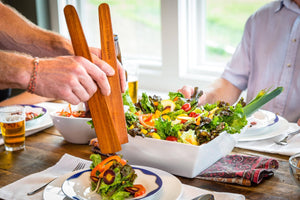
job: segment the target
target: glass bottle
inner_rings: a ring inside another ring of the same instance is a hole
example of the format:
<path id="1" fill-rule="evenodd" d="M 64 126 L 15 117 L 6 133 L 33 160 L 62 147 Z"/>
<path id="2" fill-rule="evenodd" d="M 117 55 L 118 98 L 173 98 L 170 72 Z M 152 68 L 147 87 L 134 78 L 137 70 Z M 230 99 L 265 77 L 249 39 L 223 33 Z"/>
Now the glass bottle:
<path id="1" fill-rule="evenodd" d="M 122 61 L 120 47 L 117 34 L 114 34 L 114 40 L 115 50 L 116 56 L 118 60 L 123 66 L 125 68 L 125 72 L 127 87 L 129 94 L 133 102 L 134 103 L 138 102 L 137 101 L 138 81 L 138 67 L 136 63 L 128 62 L 127 60 L 124 64 Z M 127 70 L 129 70 L 129 74 L 128 72 Z"/>
<path id="2" fill-rule="evenodd" d="M 117 59 L 121 64 L 123 64 L 122 61 L 122 59 L 120 47 L 118 39 L 118 35 L 116 34 L 114 34 L 114 39 L 115 51 Z M 128 80 L 127 70 L 125 68 L 126 83 Z"/>
<path id="3" fill-rule="evenodd" d="M 114 34 L 114 39 L 115 51 L 117 58 L 122 65 L 122 59 L 121 54 L 120 47 L 118 39 L 118 35 L 116 34 Z"/>

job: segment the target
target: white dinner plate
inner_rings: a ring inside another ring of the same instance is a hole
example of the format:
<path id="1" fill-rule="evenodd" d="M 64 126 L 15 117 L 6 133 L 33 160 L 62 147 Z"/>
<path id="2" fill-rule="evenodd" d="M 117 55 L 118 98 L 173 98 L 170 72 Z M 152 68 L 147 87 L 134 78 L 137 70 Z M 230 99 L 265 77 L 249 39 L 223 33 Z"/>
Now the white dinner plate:
<path id="1" fill-rule="evenodd" d="M 162 191 L 161 197 L 160 200 L 179 200 L 182 195 L 183 191 L 183 187 L 182 184 L 178 178 L 171 174 L 165 171 L 155 168 L 143 166 L 144 169 L 150 170 L 158 175 L 159 175 L 163 182 Z M 134 166 L 136 165 L 131 165 Z"/>
<path id="2" fill-rule="evenodd" d="M 278 117 L 278 122 L 271 126 L 267 126 L 263 128 L 258 129 L 254 131 L 249 129 L 247 130 L 239 136 L 238 140 L 239 142 L 246 141 L 253 141 L 267 139 L 278 136 L 279 135 L 283 133 L 287 130 L 289 125 L 287 120 L 280 116 L 276 116 Z"/>
<path id="3" fill-rule="evenodd" d="M 131 166 L 135 167 L 140 168 L 151 171 L 160 177 L 163 183 L 161 189 L 160 200 L 174 200 L 179 199 L 182 194 L 182 185 L 180 181 L 176 177 L 169 173 L 161 170 L 149 167 L 134 165 Z M 68 177 L 70 177 L 78 172 L 79 171 L 75 172 L 71 172 L 62 176 L 59 177 L 50 183 L 45 189 L 43 195 L 44 200 L 54 200 L 52 199 L 61 200 L 65 200 L 70 199 L 62 192 L 61 187 L 62 185 Z M 85 170 L 80 170 L 83 171 Z"/>
<path id="4" fill-rule="evenodd" d="M 42 119 L 35 123 L 30 126 L 27 126 L 26 124 L 25 131 L 25 135 L 27 136 L 32 135 L 32 134 L 40 131 L 50 127 L 53 126 L 53 122 L 49 114 L 50 113 L 46 113 L 43 117 Z"/>

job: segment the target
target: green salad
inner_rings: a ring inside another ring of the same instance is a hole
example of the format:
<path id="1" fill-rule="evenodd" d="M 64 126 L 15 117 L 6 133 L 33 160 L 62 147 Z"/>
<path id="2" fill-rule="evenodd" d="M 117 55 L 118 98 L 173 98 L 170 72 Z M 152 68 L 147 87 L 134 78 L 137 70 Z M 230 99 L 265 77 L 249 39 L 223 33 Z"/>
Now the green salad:
<path id="1" fill-rule="evenodd" d="M 230 134 L 240 133 L 241 129 L 247 125 L 247 121 L 244 112 L 243 107 L 245 104 L 242 99 L 235 105 L 229 105 L 228 103 L 220 101 L 214 104 L 207 104 L 202 106 L 198 106 L 198 98 L 192 99 L 186 99 L 180 92 L 169 92 L 169 99 L 163 99 L 157 95 L 149 96 L 145 93 L 142 94 L 142 98 L 135 104 L 133 104 L 129 96 L 128 92 L 123 94 L 123 104 L 129 106 L 128 110 L 125 114 L 128 133 L 133 136 L 140 136 L 179 142 L 188 144 L 199 145 L 210 141 L 217 137 L 220 133 L 225 131 Z"/>
<path id="2" fill-rule="evenodd" d="M 179 92 L 168 92 L 169 99 L 163 99 L 157 95 L 149 96 L 145 93 L 142 93 L 141 99 L 134 105 L 131 99 L 128 90 L 122 95 L 124 106 L 128 106 L 128 109 L 125 113 L 128 134 L 132 136 L 140 136 L 172 141 L 189 144 L 198 145 L 209 142 L 215 138 L 221 133 L 225 131 L 230 134 L 240 133 L 243 128 L 247 125 L 247 117 L 250 117 L 253 113 L 259 109 L 265 104 L 283 92 L 283 87 L 278 87 L 271 91 L 271 88 L 261 90 L 254 99 L 253 99 L 246 105 L 242 97 L 235 105 L 231 105 L 223 101 L 219 101 L 214 104 L 198 105 L 198 100 L 199 96 L 197 95 L 192 99 L 188 99 L 184 98 L 183 94 Z M 93 128 L 93 122 L 91 121 L 89 123 Z"/>
<path id="3" fill-rule="evenodd" d="M 122 200 L 129 197 L 138 197 L 146 193 L 146 191 L 143 185 L 138 184 L 134 184 L 134 182 L 137 177 L 135 171 L 131 166 L 127 164 L 127 161 L 123 159 L 118 155 L 111 156 L 103 160 L 99 154 L 92 154 L 90 157 L 92 163 L 90 167 L 92 171 L 90 175 L 92 191 L 100 194 L 103 200 Z"/>

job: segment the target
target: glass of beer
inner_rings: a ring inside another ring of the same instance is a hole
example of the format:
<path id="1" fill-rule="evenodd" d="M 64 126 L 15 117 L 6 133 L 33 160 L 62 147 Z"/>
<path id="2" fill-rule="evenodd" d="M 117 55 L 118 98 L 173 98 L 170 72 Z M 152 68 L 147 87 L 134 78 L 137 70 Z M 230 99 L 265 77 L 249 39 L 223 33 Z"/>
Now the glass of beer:
<path id="1" fill-rule="evenodd" d="M 17 105 L 12 105 L 14 106 L 10 106 L 0 107 L 0 120 L 1 132 L 4 140 L 5 150 L 10 151 L 15 151 L 20 150 L 25 148 L 25 107 Z"/>
<path id="2" fill-rule="evenodd" d="M 139 67 L 137 62 L 129 60 L 125 61 L 123 65 L 125 68 L 127 75 L 128 91 L 133 103 L 137 103 L 138 89 L 138 74 L 139 70 L 138 69 Z"/>

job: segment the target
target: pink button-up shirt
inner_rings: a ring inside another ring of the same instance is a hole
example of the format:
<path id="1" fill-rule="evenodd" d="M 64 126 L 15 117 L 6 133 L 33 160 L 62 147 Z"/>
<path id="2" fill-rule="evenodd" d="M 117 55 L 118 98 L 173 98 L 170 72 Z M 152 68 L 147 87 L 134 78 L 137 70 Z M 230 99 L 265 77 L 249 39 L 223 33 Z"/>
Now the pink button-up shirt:
<path id="1" fill-rule="evenodd" d="M 300 9 L 295 3 L 290 0 L 283 0 L 269 3 L 250 16 L 246 24 L 242 40 L 232 58 L 223 72 L 222 77 L 229 81 L 241 90 L 247 90 L 247 102 L 254 98 L 261 89 L 270 88 L 274 89 L 279 86 L 283 87 L 284 91 L 278 96 L 262 108 L 279 114 L 291 122 L 296 122 L 300 117 L 300 48 L 299 44 L 300 40 Z"/>

